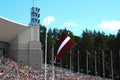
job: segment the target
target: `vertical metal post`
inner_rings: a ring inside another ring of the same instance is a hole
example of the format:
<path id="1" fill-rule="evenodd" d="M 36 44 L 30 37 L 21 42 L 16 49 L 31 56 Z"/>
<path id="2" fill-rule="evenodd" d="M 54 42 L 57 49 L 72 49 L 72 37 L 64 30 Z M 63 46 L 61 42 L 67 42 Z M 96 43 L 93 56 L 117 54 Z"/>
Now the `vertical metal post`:
<path id="1" fill-rule="evenodd" d="M 33 8 L 34 6 L 34 0 L 33 1 Z"/>
<path id="2" fill-rule="evenodd" d="M 62 67 L 62 59 L 60 59 L 60 63 L 61 73 L 61 78 L 63 78 L 63 74 Z"/>
<path id="3" fill-rule="evenodd" d="M 113 68 L 113 61 L 112 56 L 113 54 L 111 50 L 111 70 L 112 76 L 111 80 L 114 80 Z"/>
<path id="4" fill-rule="evenodd" d="M 105 73 L 104 62 L 104 52 L 102 50 L 102 56 L 103 68 L 103 80 L 105 80 Z"/>
<path id="5" fill-rule="evenodd" d="M 46 35 L 45 46 L 45 80 L 47 80 L 47 76 L 46 75 L 47 75 L 46 71 L 47 65 L 47 27 L 46 30 Z"/>
<path id="6" fill-rule="evenodd" d="M 71 53 L 72 53 L 70 49 L 70 72 L 71 70 L 71 65 L 72 67 L 71 58 Z"/>
<path id="7" fill-rule="evenodd" d="M 95 76 L 97 76 L 97 68 L 96 57 L 96 50 L 95 52 Z"/>
<path id="8" fill-rule="evenodd" d="M 118 56 L 119 62 L 119 70 L 120 68 L 120 49 L 119 52 L 119 58 Z M 120 76 L 119 75 L 119 77 L 120 77 Z"/>
<path id="9" fill-rule="evenodd" d="M 60 59 L 60 68 L 62 68 L 62 59 Z"/>
<path id="10" fill-rule="evenodd" d="M 53 72 L 53 79 L 51 80 L 54 80 L 55 76 L 54 64 L 54 46 L 52 46 L 52 60 Z"/>
<path id="11" fill-rule="evenodd" d="M 80 54 L 78 49 L 78 74 L 80 71 L 79 60 L 79 54 Z"/>
<path id="12" fill-rule="evenodd" d="M 87 76 L 88 74 L 88 53 L 86 53 L 86 62 L 87 60 L 86 64 Z"/>

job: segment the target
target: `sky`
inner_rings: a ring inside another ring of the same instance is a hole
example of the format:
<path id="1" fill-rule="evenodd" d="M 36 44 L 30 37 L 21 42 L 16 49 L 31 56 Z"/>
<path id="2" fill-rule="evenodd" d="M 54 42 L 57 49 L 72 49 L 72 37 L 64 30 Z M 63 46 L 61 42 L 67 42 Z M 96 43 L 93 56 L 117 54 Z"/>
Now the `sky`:
<path id="1" fill-rule="evenodd" d="M 52 28 L 65 29 L 65 28 L 71 31 L 74 35 L 81 36 L 83 30 L 87 29 L 92 31 L 94 30 L 102 32 L 102 31 L 107 34 L 114 34 L 116 35 L 118 31 L 119 28 L 120 30 L 120 0 L 34 0 L 34 6 L 40 8 L 40 22 L 42 25 L 46 25 L 47 29 Z M 28 25 L 30 21 L 30 9 L 33 5 L 33 0 L 0 0 L 0 16 L 23 24 Z M 47 23 L 46 21 L 47 19 Z"/>

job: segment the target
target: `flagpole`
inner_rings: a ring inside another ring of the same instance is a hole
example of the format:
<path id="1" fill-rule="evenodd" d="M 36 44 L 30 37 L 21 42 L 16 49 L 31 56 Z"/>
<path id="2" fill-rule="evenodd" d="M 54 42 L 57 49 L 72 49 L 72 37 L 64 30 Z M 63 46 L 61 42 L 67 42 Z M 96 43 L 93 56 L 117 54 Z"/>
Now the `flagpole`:
<path id="1" fill-rule="evenodd" d="M 63 74 L 62 65 L 62 59 L 60 59 L 60 64 L 61 74 L 61 78 L 63 78 Z"/>
<path id="2" fill-rule="evenodd" d="M 96 59 L 96 50 L 95 52 L 95 76 L 97 76 L 97 67 L 96 64 L 97 66 Z"/>
<path id="3" fill-rule="evenodd" d="M 52 80 L 54 80 L 55 76 L 54 64 L 54 46 L 52 46 L 52 60 L 53 72 L 53 76 Z"/>
<path id="4" fill-rule="evenodd" d="M 119 62 L 119 69 L 120 67 L 120 49 L 119 52 L 119 58 L 118 56 Z"/>
<path id="5" fill-rule="evenodd" d="M 88 53 L 86 53 L 86 57 L 87 61 L 86 59 L 87 63 L 86 64 L 87 74 L 88 76 Z"/>
<path id="6" fill-rule="evenodd" d="M 60 68 L 62 68 L 62 59 L 60 59 Z"/>
<path id="7" fill-rule="evenodd" d="M 34 0 L 33 1 L 33 8 L 34 6 Z"/>
<path id="8" fill-rule="evenodd" d="M 46 74 L 47 75 L 46 71 L 47 65 L 47 26 L 46 29 L 46 34 L 45 47 L 45 80 L 47 80 L 46 76 L 47 78 Z"/>
<path id="9" fill-rule="evenodd" d="M 111 80 L 114 80 L 113 68 L 113 61 L 112 56 L 113 54 L 111 50 L 111 66 L 112 78 Z"/>
<path id="10" fill-rule="evenodd" d="M 102 50 L 102 56 L 103 68 L 103 80 L 105 80 L 105 73 L 104 62 L 104 52 Z"/>
<path id="11" fill-rule="evenodd" d="M 78 74 L 80 71 L 79 60 L 79 49 L 78 52 Z"/>
<path id="12" fill-rule="evenodd" d="M 70 51 L 70 72 L 71 70 L 71 64 L 72 66 L 71 61 L 71 48 Z"/>
<path id="13" fill-rule="evenodd" d="M 101 52 L 99 50 L 98 55 L 99 59 L 98 57 L 99 64 L 99 68 L 98 71 L 99 69 L 98 73 L 99 77 L 101 75 L 100 71 L 101 73 L 100 69 L 101 70 L 100 64 L 101 66 Z"/>

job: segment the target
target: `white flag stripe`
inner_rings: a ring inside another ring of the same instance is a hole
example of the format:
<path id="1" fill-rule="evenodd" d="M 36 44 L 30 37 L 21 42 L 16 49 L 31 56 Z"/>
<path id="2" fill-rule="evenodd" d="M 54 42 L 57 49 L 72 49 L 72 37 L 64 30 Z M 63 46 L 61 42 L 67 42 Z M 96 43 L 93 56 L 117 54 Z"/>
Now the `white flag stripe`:
<path id="1" fill-rule="evenodd" d="M 57 53 L 57 55 L 64 46 L 70 39 L 70 37 L 68 35 L 64 41 L 63 41 L 58 50 Z"/>

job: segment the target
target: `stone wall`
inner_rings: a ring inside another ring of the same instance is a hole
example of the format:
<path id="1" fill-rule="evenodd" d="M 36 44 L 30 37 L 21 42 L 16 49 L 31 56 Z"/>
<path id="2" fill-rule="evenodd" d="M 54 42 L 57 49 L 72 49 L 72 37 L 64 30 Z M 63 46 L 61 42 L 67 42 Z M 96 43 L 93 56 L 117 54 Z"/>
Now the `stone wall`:
<path id="1" fill-rule="evenodd" d="M 16 61 L 21 62 L 27 64 L 28 64 L 33 67 L 37 66 L 41 67 L 43 63 L 43 52 L 41 48 L 42 48 L 42 46 L 39 40 L 40 39 L 39 36 L 39 27 L 28 27 L 28 28 L 21 32 L 17 35 L 16 36 L 11 42 L 10 45 L 9 53 L 11 58 L 15 59 Z"/>

